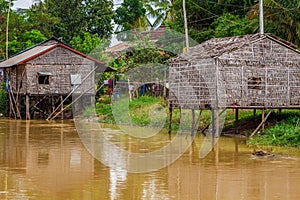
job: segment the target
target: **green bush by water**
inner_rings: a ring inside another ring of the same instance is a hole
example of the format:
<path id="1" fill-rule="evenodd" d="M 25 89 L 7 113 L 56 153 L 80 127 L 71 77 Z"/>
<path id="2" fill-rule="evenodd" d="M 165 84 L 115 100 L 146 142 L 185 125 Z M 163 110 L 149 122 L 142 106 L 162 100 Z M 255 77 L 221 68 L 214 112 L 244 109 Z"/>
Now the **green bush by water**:
<path id="1" fill-rule="evenodd" d="M 248 144 L 250 145 L 261 146 L 274 146 L 291 147 L 295 147 L 299 148 L 300 146 L 300 112 L 298 111 L 286 111 L 280 115 L 272 115 L 272 118 L 270 119 L 271 125 L 267 127 L 264 133 L 265 134 L 259 134 L 255 135 L 252 139 L 248 140 Z"/>

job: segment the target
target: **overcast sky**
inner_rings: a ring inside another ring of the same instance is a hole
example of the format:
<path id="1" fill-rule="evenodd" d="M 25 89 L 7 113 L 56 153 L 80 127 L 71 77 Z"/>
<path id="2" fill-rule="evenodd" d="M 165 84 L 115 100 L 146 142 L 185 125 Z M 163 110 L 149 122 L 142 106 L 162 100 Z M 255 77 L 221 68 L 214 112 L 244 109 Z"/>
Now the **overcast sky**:
<path id="1" fill-rule="evenodd" d="M 32 0 L 18 0 L 14 2 L 14 8 L 29 8 L 31 5 L 32 4 Z"/>

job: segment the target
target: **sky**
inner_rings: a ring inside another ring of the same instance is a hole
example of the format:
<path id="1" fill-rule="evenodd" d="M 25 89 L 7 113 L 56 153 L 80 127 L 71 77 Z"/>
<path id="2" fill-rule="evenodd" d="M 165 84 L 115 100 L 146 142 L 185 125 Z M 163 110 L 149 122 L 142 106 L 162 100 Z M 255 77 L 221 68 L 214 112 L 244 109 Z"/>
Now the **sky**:
<path id="1" fill-rule="evenodd" d="M 29 8 L 31 5 L 32 4 L 32 0 L 18 0 L 14 2 L 14 8 Z"/>

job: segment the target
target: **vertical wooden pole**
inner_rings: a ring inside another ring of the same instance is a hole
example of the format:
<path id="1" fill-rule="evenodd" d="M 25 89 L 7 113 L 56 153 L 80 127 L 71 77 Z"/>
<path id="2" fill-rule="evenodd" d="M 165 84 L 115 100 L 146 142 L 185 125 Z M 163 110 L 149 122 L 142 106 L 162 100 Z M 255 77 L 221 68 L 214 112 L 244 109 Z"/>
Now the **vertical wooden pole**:
<path id="1" fill-rule="evenodd" d="M 265 109 L 263 109 L 262 112 L 262 123 L 263 121 L 262 128 L 262 133 L 264 133 L 265 125 L 264 118 L 265 120 Z"/>
<path id="2" fill-rule="evenodd" d="M 168 130 L 169 128 L 168 132 L 169 136 L 171 134 L 172 124 L 172 113 L 173 115 L 172 111 L 173 113 L 172 104 L 170 104 L 169 107 L 169 126 Z"/>
<path id="3" fill-rule="evenodd" d="M 216 127 L 216 132 L 215 137 L 219 137 L 220 136 L 220 132 L 219 127 L 220 129 L 219 119 L 220 115 L 219 114 L 219 109 L 216 109 L 216 116 L 215 114 L 216 118 L 216 125 L 215 123 Z"/>
<path id="4" fill-rule="evenodd" d="M 61 106 L 61 120 L 65 119 L 64 118 L 63 105 L 63 96 L 60 96 Z"/>
<path id="5" fill-rule="evenodd" d="M 189 50 L 189 44 L 188 29 L 187 19 L 186 10 L 186 5 L 185 0 L 182 1 L 183 7 L 184 23 L 185 34 L 186 46 L 186 52 L 190 51 Z"/>
<path id="6" fill-rule="evenodd" d="M 25 102 L 26 106 L 26 120 L 30 120 L 30 99 L 28 94 L 26 94 L 26 98 Z"/>
<path id="7" fill-rule="evenodd" d="M 263 0 L 259 0 L 259 18 L 260 30 L 260 34 L 264 34 L 264 23 L 263 8 Z"/>
<path id="8" fill-rule="evenodd" d="M 256 109 L 253 110 L 253 114 L 255 117 L 256 113 Z"/>
<path id="9" fill-rule="evenodd" d="M 128 78 L 128 89 L 130 101 L 132 101 L 132 96 L 130 84 L 130 80 Z"/>
<path id="10" fill-rule="evenodd" d="M 180 135 L 182 135 L 182 110 L 180 106 L 179 108 L 179 124 L 180 122 L 179 127 Z"/>
<path id="11" fill-rule="evenodd" d="M 282 109 L 280 109 L 278 111 L 280 115 L 282 113 Z"/>
<path id="12" fill-rule="evenodd" d="M 51 97 L 52 111 L 51 111 L 52 113 L 55 109 L 55 99 L 52 95 Z"/>
<path id="13" fill-rule="evenodd" d="M 211 109 L 211 113 L 212 117 L 211 116 L 212 120 L 211 118 L 212 122 L 211 121 L 212 129 L 212 150 L 214 146 L 215 136 L 215 130 L 216 132 L 215 123 L 215 113 L 214 109 Z"/>
<path id="14" fill-rule="evenodd" d="M 239 131 L 238 129 L 239 123 L 238 125 L 239 121 L 239 113 L 238 108 L 235 108 L 235 132 L 237 135 Z"/>
<path id="15" fill-rule="evenodd" d="M 166 83 L 167 74 L 165 69 L 164 74 L 164 81 L 163 94 L 164 99 L 166 99 L 167 95 L 166 87 L 167 81 Z"/>
<path id="16" fill-rule="evenodd" d="M 9 22 L 10 15 L 11 5 L 11 0 L 9 0 L 8 5 L 7 21 L 6 26 L 6 59 L 8 59 L 8 43 L 9 35 L 8 37 Z"/>
<path id="17" fill-rule="evenodd" d="M 194 109 L 190 110 L 192 111 L 192 118 L 191 131 L 191 136 L 194 136 L 195 122 L 195 110 Z"/>

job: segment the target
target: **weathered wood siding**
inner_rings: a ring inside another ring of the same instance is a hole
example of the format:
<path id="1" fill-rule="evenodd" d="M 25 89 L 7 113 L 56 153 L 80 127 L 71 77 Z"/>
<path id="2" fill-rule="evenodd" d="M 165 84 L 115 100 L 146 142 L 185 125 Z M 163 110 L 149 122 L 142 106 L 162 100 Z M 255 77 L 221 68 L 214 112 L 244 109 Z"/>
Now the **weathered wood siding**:
<path id="1" fill-rule="evenodd" d="M 12 74 L 12 81 L 14 81 L 14 77 L 18 77 L 18 81 L 22 79 L 22 87 L 21 92 L 26 93 L 32 95 L 43 95 L 47 94 L 56 95 L 62 95 L 67 94 L 72 90 L 71 79 L 70 74 L 80 74 L 82 82 L 82 85 L 78 89 L 79 92 L 83 92 L 89 90 L 89 94 L 94 94 L 94 72 L 84 81 L 83 80 L 94 68 L 95 64 L 94 62 L 79 55 L 67 49 L 60 47 L 54 49 L 32 60 L 25 65 L 26 75 L 21 79 L 22 74 L 22 70 L 18 65 L 17 75 Z M 51 74 L 50 77 L 49 84 L 39 84 L 38 79 L 38 72 L 46 72 Z"/>
<path id="2" fill-rule="evenodd" d="M 207 47 L 211 52 L 206 52 L 202 50 L 193 49 L 186 59 L 179 57 L 172 61 L 170 69 L 170 97 L 169 102 L 171 107 L 194 108 L 202 108 L 208 105 L 212 106 L 227 107 L 237 106 L 248 107 L 290 107 L 300 106 L 300 53 L 290 48 L 278 41 L 265 37 L 249 44 L 218 55 Z M 223 48 L 227 48 L 225 43 Z M 220 50 L 219 46 L 216 51 Z M 238 46 L 238 43 L 233 44 Z"/>
<path id="3" fill-rule="evenodd" d="M 203 60 L 196 62 L 191 63 L 180 60 L 173 62 L 169 74 L 169 89 L 169 102 L 171 107 L 175 107 L 188 108 L 195 109 L 204 108 L 206 104 L 210 105 L 215 104 L 216 96 L 216 92 L 215 88 L 216 84 L 216 67 L 213 59 L 203 59 Z"/>
<path id="4" fill-rule="evenodd" d="M 226 92 L 226 104 L 229 106 L 235 103 L 241 106 L 255 106 L 276 107 L 285 106 L 300 105 L 300 58 L 300 54 L 267 38 L 249 45 L 227 54 L 222 55 L 218 59 L 220 73 L 221 73 L 224 79 L 224 85 Z"/>

